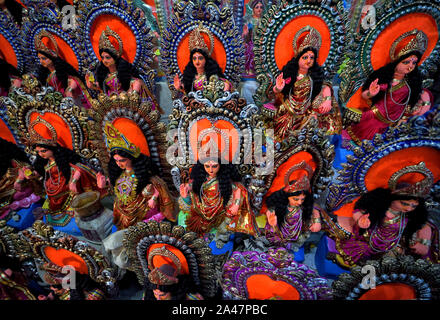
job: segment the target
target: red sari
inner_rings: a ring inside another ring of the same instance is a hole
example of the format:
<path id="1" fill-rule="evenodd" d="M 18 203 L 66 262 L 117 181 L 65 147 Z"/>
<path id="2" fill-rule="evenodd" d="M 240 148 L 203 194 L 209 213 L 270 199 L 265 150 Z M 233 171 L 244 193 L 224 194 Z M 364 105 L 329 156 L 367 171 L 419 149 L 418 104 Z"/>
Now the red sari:
<path id="1" fill-rule="evenodd" d="M 47 219 L 50 224 L 58 226 L 64 226 L 69 223 L 74 213 L 72 208 L 70 206 L 72 199 L 73 201 L 74 194 L 70 192 L 69 185 L 70 181 L 67 180 L 54 162 L 53 162 L 45 166 L 45 170 L 44 185 L 47 196 L 47 199 L 43 207 L 48 209 L 48 214 Z M 97 190 L 103 193 L 104 192 L 97 187 L 95 174 L 87 167 L 81 164 L 71 165 L 71 180 L 75 170 L 79 170 L 81 172 L 81 176 L 77 183 L 78 193 Z"/>

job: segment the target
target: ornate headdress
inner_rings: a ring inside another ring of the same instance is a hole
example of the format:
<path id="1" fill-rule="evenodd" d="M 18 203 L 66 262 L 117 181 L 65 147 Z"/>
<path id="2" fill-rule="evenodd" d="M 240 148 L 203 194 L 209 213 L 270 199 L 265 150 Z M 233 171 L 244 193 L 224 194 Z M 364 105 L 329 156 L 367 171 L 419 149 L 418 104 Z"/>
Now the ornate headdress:
<path id="1" fill-rule="evenodd" d="M 34 43 L 37 51 L 40 51 L 50 55 L 54 57 L 58 57 L 58 46 L 56 41 L 52 34 L 46 30 L 41 30 L 35 37 Z M 49 40 L 46 45 L 42 39 L 46 38 Z"/>
<path id="2" fill-rule="evenodd" d="M 30 137 L 29 140 L 29 145 L 32 146 L 38 144 L 40 144 L 52 146 L 56 146 L 57 144 L 57 133 L 55 129 L 50 123 L 38 116 L 36 120 L 32 121 L 29 125 L 29 129 L 28 129 Z M 35 126 L 37 125 L 40 124 L 46 127 L 46 132 L 49 136 L 50 137 L 46 138 L 41 135 L 35 130 Z"/>
<path id="3" fill-rule="evenodd" d="M 212 159 L 224 158 L 228 157 L 229 161 L 229 154 L 223 156 L 223 153 L 229 151 L 229 138 L 228 134 L 224 131 L 214 126 L 210 126 L 212 127 L 205 129 L 200 132 L 198 136 L 197 147 L 197 155 L 198 159 L 202 162 Z M 214 140 L 215 138 L 220 139 L 220 143 Z M 208 141 L 204 142 L 207 137 L 209 137 Z M 223 141 L 225 145 L 223 146 L 221 141 Z"/>
<path id="4" fill-rule="evenodd" d="M 140 153 L 140 148 L 132 143 L 119 131 L 109 122 L 106 122 L 105 129 L 105 143 L 107 148 L 110 153 L 115 150 L 123 150 L 131 155 L 135 158 L 139 157 Z"/>
<path id="5" fill-rule="evenodd" d="M 189 48 L 190 52 L 195 49 L 200 49 L 204 51 L 209 55 L 207 56 L 211 56 L 212 53 L 214 48 L 214 38 L 212 32 L 207 28 L 200 22 L 198 27 L 197 27 L 192 31 L 191 32 L 189 36 Z M 208 46 L 205 41 L 201 33 L 206 33 L 208 36 L 210 40 L 211 46 L 208 50 Z"/>
<path id="6" fill-rule="evenodd" d="M 307 162 L 303 160 L 297 164 L 291 167 L 286 173 L 284 177 L 285 186 L 283 190 L 286 192 L 291 193 L 301 191 L 310 191 L 310 180 L 312 177 L 314 171 L 311 166 L 307 164 Z"/>
<path id="7" fill-rule="evenodd" d="M 123 43 L 121 37 L 114 31 L 107 26 L 106 28 L 101 34 L 99 41 L 99 50 L 101 50 L 106 49 L 110 51 L 119 58 L 120 57 L 122 56 L 123 52 Z M 111 40 L 110 41 L 110 37 L 113 37 L 118 42 L 117 46 L 116 48 L 116 43 L 113 44 Z"/>
<path id="8" fill-rule="evenodd" d="M 310 47 L 314 48 L 318 53 L 321 46 L 321 42 L 322 42 L 320 33 L 314 28 L 308 25 L 300 29 L 295 35 L 293 41 L 293 51 L 295 57 L 306 48 Z"/>
<path id="9" fill-rule="evenodd" d="M 399 170 L 392 175 L 389 180 L 388 184 L 393 194 L 420 197 L 426 197 L 430 192 L 430 190 L 434 182 L 434 178 L 433 174 L 426 166 L 424 162 L 420 162 L 419 164 L 415 165 L 407 166 Z M 419 181 L 415 182 L 414 181 L 420 174 L 424 176 L 424 179 Z M 407 178 L 403 178 L 404 175 Z"/>
<path id="10" fill-rule="evenodd" d="M 392 61 L 395 61 L 404 55 L 408 53 L 414 51 L 419 51 L 422 56 L 427 47 L 428 42 L 428 38 L 426 34 L 422 31 L 414 29 L 405 33 L 404 33 L 397 38 L 393 43 L 390 49 L 390 57 Z M 402 48 L 405 43 L 404 39 L 411 38 L 409 42 Z"/>
<path id="11" fill-rule="evenodd" d="M 178 280 L 177 276 L 181 273 L 181 263 L 178 257 L 164 246 L 162 247 L 156 248 L 151 251 L 148 256 L 148 268 L 151 270 L 148 275 L 148 278 L 151 283 L 158 285 L 168 285 L 177 284 Z M 171 264 L 166 262 L 158 267 L 155 267 L 153 259 L 158 256 L 167 260 L 171 260 Z"/>

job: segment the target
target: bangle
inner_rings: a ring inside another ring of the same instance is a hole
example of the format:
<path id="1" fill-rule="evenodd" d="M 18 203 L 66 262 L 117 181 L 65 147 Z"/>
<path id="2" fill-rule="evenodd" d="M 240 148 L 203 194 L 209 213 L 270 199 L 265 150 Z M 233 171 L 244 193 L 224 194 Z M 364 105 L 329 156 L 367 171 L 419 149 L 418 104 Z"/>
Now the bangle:
<path id="1" fill-rule="evenodd" d="M 368 90 L 367 93 L 367 97 L 371 97 L 372 96 L 370 92 L 370 90 Z"/>
<path id="2" fill-rule="evenodd" d="M 417 238 L 413 241 L 416 242 L 418 242 L 423 245 L 430 246 L 431 246 L 431 240 L 429 239 Z"/>
<path id="3" fill-rule="evenodd" d="M 240 205 L 241 200 L 239 199 L 235 199 L 234 204 L 239 205 Z"/>
<path id="4" fill-rule="evenodd" d="M 151 200 L 156 201 L 157 199 L 157 197 L 153 195 L 151 198 Z"/>
<path id="5" fill-rule="evenodd" d="M 312 218 L 312 223 L 321 223 L 321 221 L 322 223 L 321 218 Z"/>
<path id="6" fill-rule="evenodd" d="M 73 178 L 71 182 L 71 183 L 75 183 L 79 181 L 77 180 L 79 179 Z"/>
<path id="7" fill-rule="evenodd" d="M 16 181 L 17 183 L 21 184 L 24 180 L 17 178 Z"/>

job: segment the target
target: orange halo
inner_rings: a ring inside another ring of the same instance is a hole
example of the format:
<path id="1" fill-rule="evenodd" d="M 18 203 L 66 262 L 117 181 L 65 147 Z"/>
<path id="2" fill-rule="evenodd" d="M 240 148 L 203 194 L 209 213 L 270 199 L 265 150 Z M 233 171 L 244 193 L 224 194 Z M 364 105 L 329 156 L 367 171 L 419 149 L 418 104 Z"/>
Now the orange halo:
<path id="1" fill-rule="evenodd" d="M 148 262 L 148 259 L 149 253 L 153 250 L 157 248 L 161 248 L 165 246 L 165 248 L 175 254 L 179 260 L 181 264 L 181 274 L 189 274 L 189 268 L 187 260 L 183 253 L 178 249 L 168 244 L 162 243 L 157 243 L 152 245 L 148 248 L 146 256 Z M 160 255 L 156 255 L 153 259 L 153 264 L 155 268 L 160 268 L 163 264 L 167 264 L 174 265 L 171 259 Z"/>
<path id="2" fill-rule="evenodd" d="M 43 249 L 46 256 L 50 261 L 59 266 L 62 267 L 69 265 L 73 267 L 75 271 L 79 272 L 81 274 L 88 274 L 88 267 L 86 263 L 83 258 L 76 254 L 63 248 L 57 249 L 53 247 L 48 246 Z"/>
<path id="3" fill-rule="evenodd" d="M 365 185 L 368 191 L 381 187 L 384 188 L 388 188 L 388 182 L 391 176 L 397 171 L 407 166 L 417 164 L 422 161 L 425 162 L 426 166 L 434 175 L 434 183 L 440 179 L 440 151 L 429 147 L 412 147 L 402 150 L 396 151 L 382 158 L 372 165 L 365 177 Z M 414 183 L 423 179 L 423 175 L 414 173 L 414 174 L 402 176 L 402 179 L 410 179 L 408 182 Z"/>
<path id="4" fill-rule="evenodd" d="M 387 284 L 383 284 L 379 285 L 375 288 L 364 293 L 358 300 L 416 300 L 417 298 L 416 292 L 414 288 L 409 285 L 401 283 L 389 283 Z"/>
<path id="5" fill-rule="evenodd" d="M 122 58 L 133 64 L 136 55 L 136 51 L 137 47 L 136 38 L 133 32 L 129 26 L 122 20 L 118 17 L 114 15 L 110 14 L 103 14 L 96 18 L 93 22 L 90 33 L 92 38 L 90 39 L 95 54 L 98 59 L 101 60 L 99 52 L 99 40 L 102 33 L 108 25 L 114 32 L 116 32 L 122 40 L 123 44 L 123 51 Z"/>
<path id="6" fill-rule="evenodd" d="M 376 70 L 391 62 L 391 60 L 389 52 L 393 42 L 401 35 L 406 32 L 416 29 L 423 31 L 428 36 L 428 43 L 427 48 L 418 64 L 420 64 L 429 56 L 435 47 L 439 39 L 439 35 L 437 23 L 431 15 L 424 13 L 409 13 L 397 19 L 391 23 L 379 34 L 372 47 L 371 52 L 371 65 L 374 70 Z"/>
<path id="7" fill-rule="evenodd" d="M 5 140 L 6 140 L 15 144 L 17 143 L 15 140 L 14 136 L 6 124 L 3 120 L 4 119 L 0 119 L 0 137 Z"/>
<path id="8" fill-rule="evenodd" d="M 179 44 L 177 50 L 177 62 L 179 68 L 182 74 L 184 70 L 190 59 L 189 40 L 189 35 L 192 30 L 185 35 Z M 213 34 L 214 40 L 214 49 L 211 56 L 219 65 L 223 72 L 225 71 L 227 61 L 226 60 L 226 51 L 222 43 L 215 34 Z M 208 46 L 208 48 L 212 48 L 208 35 L 204 33 L 202 33 L 205 42 Z"/>
<path id="9" fill-rule="evenodd" d="M 205 118 L 198 121 L 190 128 L 189 136 L 190 138 L 190 143 L 193 153 L 195 160 L 198 160 L 199 154 L 197 147 L 201 132 L 206 129 L 212 128 L 213 126 L 223 131 L 228 134 L 229 151 L 228 155 L 229 159 L 223 159 L 225 160 L 232 161 L 233 157 L 239 146 L 239 133 L 235 127 L 229 122 L 225 120 L 218 120 L 213 123 L 209 120 Z M 222 148 L 226 146 L 226 141 L 223 141 L 222 137 L 220 134 L 212 132 L 212 133 L 204 137 L 204 138 L 201 142 L 202 147 L 208 143 L 212 139 L 217 138 L 216 144 L 218 149 L 219 157 L 222 153 L 221 147 Z"/>
<path id="10" fill-rule="evenodd" d="M 316 29 L 321 36 L 321 46 L 318 55 L 317 63 L 321 66 L 324 64 L 330 51 L 331 41 L 330 31 L 325 22 L 325 21 L 318 17 L 313 15 L 303 15 L 295 18 L 287 23 L 282 29 L 276 38 L 274 51 L 275 61 L 279 70 L 281 70 L 293 57 L 293 40 L 297 32 L 302 28 L 309 25 Z"/>
<path id="11" fill-rule="evenodd" d="M 362 93 L 362 86 L 358 88 L 358 89 L 349 99 L 346 104 L 346 107 L 349 108 L 358 109 L 364 111 L 369 110 L 371 107 L 365 99 L 361 97 Z"/>
<path id="12" fill-rule="evenodd" d="M 43 119 L 50 123 L 55 129 L 57 133 L 57 141 L 60 146 L 73 150 L 73 139 L 69 129 L 69 125 L 59 116 L 51 112 L 47 112 L 43 115 L 37 112 L 32 112 L 29 117 L 29 123 L 30 123 L 37 119 L 38 116 Z M 37 132 L 40 135 L 44 138 L 51 139 L 50 132 L 47 127 L 42 124 L 38 124 L 33 127 Z"/>
<path id="13" fill-rule="evenodd" d="M 311 154 L 305 151 L 301 151 L 294 154 L 286 161 L 278 167 L 275 178 L 273 180 L 271 185 L 269 189 L 266 193 L 263 198 L 263 203 L 262 208 L 260 212 L 263 214 L 267 211 L 266 200 L 271 194 L 285 187 L 285 183 L 284 178 L 285 175 L 291 167 L 299 163 L 304 160 L 314 171 L 317 166 Z"/>
<path id="14" fill-rule="evenodd" d="M 150 156 L 150 152 L 147 140 L 143 132 L 133 120 L 126 118 L 118 118 L 112 121 L 113 126 L 123 134 L 129 141 L 135 145 L 140 148 L 141 153 L 145 155 Z"/>
<path id="15" fill-rule="evenodd" d="M 57 44 L 58 48 L 58 54 L 60 58 L 68 63 L 72 66 L 78 71 L 79 69 L 79 62 L 74 52 L 71 47 L 70 47 L 66 41 L 57 35 L 47 30 L 54 38 Z M 54 49 L 51 42 L 48 38 L 44 37 L 43 39 L 42 37 L 42 42 L 51 49 Z"/>
<path id="16" fill-rule="evenodd" d="M 255 300 L 300 300 L 300 295 L 297 289 L 290 284 L 282 280 L 278 281 L 271 279 L 268 275 L 262 274 L 256 274 L 250 276 L 246 281 L 246 285 L 248 293 L 248 299 Z"/>
<path id="17" fill-rule="evenodd" d="M 7 39 L 1 34 L 0 35 L 0 49 L 1 57 L 2 55 L 7 63 L 8 61 L 8 63 L 16 68 L 18 67 L 18 63 L 16 54 L 13 48 Z"/>

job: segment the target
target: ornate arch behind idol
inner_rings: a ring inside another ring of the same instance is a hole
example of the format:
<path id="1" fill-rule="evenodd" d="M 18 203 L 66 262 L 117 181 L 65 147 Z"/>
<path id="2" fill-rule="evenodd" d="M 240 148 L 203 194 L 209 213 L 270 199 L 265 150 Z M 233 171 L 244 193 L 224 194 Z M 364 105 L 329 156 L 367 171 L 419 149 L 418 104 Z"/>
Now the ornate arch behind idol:
<path id="1" fill-rule="evenodd" d="M 218 131 L 227 128 L 236 139 L 229 146 L 228 153 L 229 161 L 237 165 L 241 174 L 246 177 L 254 175 L 255 168 L 254 147 L 254 135 L 257 128 L 263 133 L 263 123 L 257 106 L 252 104 L 247 105 L 245 100 L 239 97 L 239 92 L 225 92 L 221 81 L 217 82 L 214 78 L 203 90 L 192 92 L 180 99 L 174 100 L 174 105 L 167 131 L 171 134 L 175 129 L 177 141 L 171 141 L 180 155 L 171 158 L 173 167 L 172 172 L 174 184 L 179 189 L 181 177 L 185 178 L 189 173 L 189 169 L 195 161 L 194 155 L 199 153 L 201 149 L 194 147 L 194 141 L 199 142 L 200 136 L 192 137 L 190 130 L 198 123 L 203 127 L 202 121 L 206 123 L 210 122 L 210 127 Z M 221 154 L 225 152 L 220 145 L 219 150 Z M 174 137 L 168 136 L 168 140 Z M 223 126 L 218 123 L 223 122 Z"/>
<path id="2" fill-rule="evenodd" d="M 264 15 L 259 26 L 256 30 L 254 43 L 255 63 L 255 68 L 259 85 L 254 99 L 259 105 L 265 103 L 270 96 L 270 92 L 275 80 L 284 64 L 291 60 L 280 56 L 280 52 L 285 55 L 286 50 L 290 50 L 293 58 L 293 52 L 292 43 L 287 43 L 284 41 L 277 41 L 278 38 L 285 37 L 293 39 L 294 35 L 289 30 L 296 25 L 308 23 L 309 19 L 313 19 L 313 23 L 319 23 L 321 27 L 323 43 L 327 41 L 327 47 L 328 53 L 326 59 L 322 58 L 322 49 L 318 55 L 318 61 L 321 59 L 325 61 L 320 65 L 324 68 L 325 78 L 331 79 L 342 61 L 345 41 L 345 16 L 343 9 L 342 1 L 338 1 L 334 7 L 331 7 L 329 3 L 323 1 L 318 4 L 312 3 L 295 2 L 291 4 L 284 2 L 279 6 L 273 5 Z"/>
<path id="3" fill-rule="evenodd" d="M 437 109 L 431 114 L 423 116 L 411 118 L 408 123 L 402 125 L 381 135 L 377 133 L 372 140 L 364 140 L 361 146 L 349 146 L 354 155 L 347 156 L 347 162 L 342 165 L 343 169 L 339 171 L 338 183 L 332 183 L 329 187 L 329 192 L 326 205 L 329 212 L 339 209 L 345 204 L 364 193 L 370 191 L 367 185 L 367 176 L 370 170 L 380 161 L 399 153 L 405 153 L 400 155 L 408 160 L 415 159 L 413 165 L 421 161 L 430 161 L 431 166 L 439 168 L 440 166 L 437 160 L 440 155 L 440 114 Z M 437 187 L 434 184 L 432 191 Z"/>
<path id="4" fill-rule="evenodd" d="M 148 155 L 157 166 L 161 169 L 163 174 L 169 171 L 169 166 L 165 158 L 166 127 L 164 123 L 159 121 L 160 117 L 160 113 L 156 110 L 152 110 L 151 102 L 142 102 L 138 94 L 134 93 L 121 93 L 120 95 L 109 97 L 104 94 L 100 94 L 97 99 L 92 101 L 92 108 L 89 112 L 90 118 L 94 120 L 91 125 L 91 130 L 93 133 L 93 141 L 97 143 L 93 145 L 94 152 L 106 169 L 110 158 L 105 145 L 104 133 L 105 123 L 109 122 L 113 123 L 119 119 L 126 119 L 144 136 L 147 146 L 137 146 L 147 151 Z"/>
<path id="5" fill-rule="evenodd" d="M 117 24 L 114 29 L 119 31 L 123 29 L 127 32 L 123 34 L 128 36 L 122 39 L 125 47 L 135 45 L 134 55 L 124 49 L 122 57 L 133 65 L 139 72 L 142 79 L 148 87 L 151 92 L 154 92 L 154 79 L 156 75 L 156 71 L 153 67 L 154 62 L 153 43 L 152 45 L 153 36 L 148 26 L 148 22 L 143 14 L 142 10 L 136 7 L 127 0 L 111 0 L 97 1 L 87 0 L 76 2 L 76 6 L 77 26 L 74 33 L 74 37 L 77 42 L 84 44 L 80 54 L 86 61 L 87 67 L 94 67 L 101 59 L 98 57 L 97 44 L 91 41 L 92 36 L 98 39 L 100 35 L 93 35 L 92 32 L 98 23 L 102 25 L 107 24 L 106 19 L 111 17 L 113 23 Z M 133 38 L 135 43 L 132 43 Z"/>
<path id="6" fill-rule="evenodd" d="M 428 38 L 431 38 L 427 51 L 422 58 L 423 62 L 419 66 L 423 76 L 428 78 L 434 74 L 438 67 L 438 61 L 440 57 L 439 27 L 440 25 L 440 1 L 412 1 L 408 0 L 402 1 L 394 0 L 379 2 L 374 5 L 375 23 L 373 26 L 366 28 L 359 26 L 363 17 L 361 10 L 357 10 L 352 16 L 351 29 L 347 31 L 347 45 L 344 51 L 348 60 L 341 73 L 341 80 L 339 92 L 339 98 L 343 105 L 358 107 L 357 98 L 350 104 L 350 98 L 354 98 L 355 94 L 359 89 L 367 78 L 370 73 L 386 64 L 380 65 L 373 65 L 372 60 L 372 50 L 377 40 L 388 28 L 392 28 L 390 32 L 397 38 L 399 34 L 416 28 L 425 32 L 429 32 Z M 376 49 L 379 51 L 384 50 L 382 44 Z M 388 56 L 389 52 L 380 52 Z M 436 42 L 433 38 L 437 38 Z"/>
<path id="7" fill-rule="evenodd" d="M 15 88 L 5 100 L 6 105 L 11 127 L 18 133 L 20 143 L 27 146 L 25 151 L 28 153 L 33 153 L 29 145 L 30 138 L 29 127 L 30 123 L 38 117 L 50 122 L 56 120 L 60 125 L 57 129 L 57 134 L 59 139 L 58 143 L 64 147 L 72 150 L 87 160 L 96 169 L 100 170 L 100 164 L 95 154 L 90 147 L 90 140 L 91 134 L 89 124 L 90 121 L 87 116 L 84 109 L 75 105 L 72 98 L 64 98 L 61 93 L 57 92 L 51 87 L 41 87 L 37 79 L 29 75 L 23 75 L 23 81 L 22 88 Z"/>

